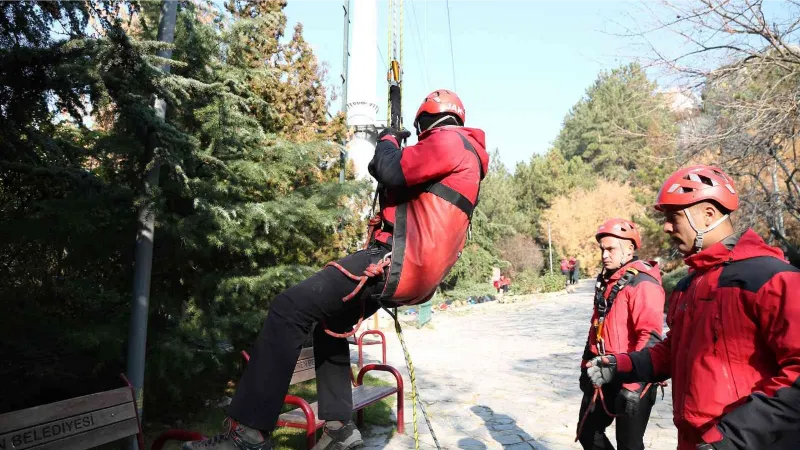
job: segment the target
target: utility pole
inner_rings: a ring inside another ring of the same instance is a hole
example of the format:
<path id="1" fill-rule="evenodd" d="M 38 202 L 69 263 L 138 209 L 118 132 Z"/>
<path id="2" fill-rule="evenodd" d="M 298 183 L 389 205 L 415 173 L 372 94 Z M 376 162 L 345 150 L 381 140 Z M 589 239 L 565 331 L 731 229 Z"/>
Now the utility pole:
<path id="1" fill-rule="evenodd" d="M 127 368 L 127 375 L 135 390 L 135 400 L 140 422 L 143 416 L 143 393 L 148 315 L 152 266 L 155 214 L 152 203 L 143 203 L 137 211 L 138 226 L 136 239 L 133 292 L 131 307 L 131 318 L 128 341 Z M 172 43 L 174 39 L 178 1 L 163 1 L 161 9 L 161 15 L 158 32 L 158 41 Z M 160 163 L 155 160 L 155 143 L 151 135 L 146 144 L 153 155 L 149 162 L 153 165 L 148 171 L 144 181 L 144 191 L 149 194 L 159 181 Z M 162 99 L 156 98 L 154 104 L 156 116 L 164 121 L 166 112 L 166 102 Z M 158 57 L 171 58 L 172 50 L 166 49 L 158 52 Z M 130 437 L 129 449 L 135 450 L 138 448 L 137 437 Z M 160 68 L 164 72 L 169 73 L 171 67 L 167 63 Z"/>
<path id="2" fill-rule="evenodd" d="M 341 110 L 346 116 L 347 112 L 347 89 L 349 57 L 349 42 L 350 20 L 349 14 L 350 0 L 343 0 L 343 8 L 344 12 L 343 17 L 344 21 L 343 30 L 343 66 L 341 78 L 342 78 L 342 103 Z M 346 137 L 342 144 L 340 151 L 341 168 L 340 175 L 340 183 L 344 183 L 347 163 Z"/>
<path id="3" fill-rule="evenodd" d="M 548 235 L 549 257 L 549 265 L 550 273 L 552 276 L 553 272 L 553 267 L 552 250 L 551 229 L 551 225 L 549 221 L 548 222 Z"/>

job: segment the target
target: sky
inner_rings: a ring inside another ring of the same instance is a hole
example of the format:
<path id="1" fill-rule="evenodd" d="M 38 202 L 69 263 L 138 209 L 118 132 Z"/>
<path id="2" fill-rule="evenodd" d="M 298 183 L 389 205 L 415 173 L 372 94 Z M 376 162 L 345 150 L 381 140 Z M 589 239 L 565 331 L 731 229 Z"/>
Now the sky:
<path id="1" fill-rule="evenodd" d="M 619 35 L 632 28 L 648 26 L 654 18 L 648 12 L 649 4 L 635 1 L 509 1 L 449 0 L 450 28 L 452 32 L 452 60 L 447 15 L 448 3 L 444 0 L 405 0 L 403 104 L 404 125 L 413 130 L 413 116 L 425 95 L 436 89 L 453 89 L 462 97 L 466 110 L 466 125 L 485 130 L 488 150 L 499 149 L 501 160 L 512 171 L 517 162 L 529 160 L 532 155 L 546 152 L 558 134 L 564 118 L 602 70 L 609 70 L 631 61 L 633 57 L 642 55 L 641 41 Z M 289 0 L 286 9 L 288 38 L 294 23 L 304 24 L 304 35 L 319 59 L 329 66 L 328 84 L 339 85 L 342 68 L 343 33 L 343 9 L 341 0 Z M 378 1 L 378 64 L 373 70 L 378 80 L 378 118 L 386 117 L 387 86 L 385 80 L 388 47 L 387 18 L 387 1 Z M 654 37 L 663 51 L 677 51 L 681 45 L 675 35 Z M 331 105 L 333 112 L 340 110 L 342 101 L 338 100 Z"/>

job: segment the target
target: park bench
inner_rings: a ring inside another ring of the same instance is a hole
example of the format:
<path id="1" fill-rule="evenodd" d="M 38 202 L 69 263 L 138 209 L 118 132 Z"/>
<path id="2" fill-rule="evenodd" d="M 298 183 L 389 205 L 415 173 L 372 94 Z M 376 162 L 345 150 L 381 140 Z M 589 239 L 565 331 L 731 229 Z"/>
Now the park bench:
<path id="1" fill-rule="evenodd" d="M 363 368 L 363 345 L 376 345 L 380 344 L 382 347 L 382 364 L 386 365 L 387 357 L 387 353 L 386 338 L 383 332 L 376 330 L 366 330 L 356 338 L 354 337 L 348 338 L 349 345 L 357 345 L 358 349 L 358 366 L 359 370 Z M 369 335 L 374 335 L 379 337 L 381 339 L 365 339 Z"/>
<path id="2" fill-rule="evenodd" d="M 368 364 L 360 369 L 356 377 L 350 371 L 353 388 L 353 408 L 356 413 L 356 422 L 359 426 L 363 425 L 364 415 L 364 408 L 392 395 L 397 395 L 397 429 L 400 434 L 404 434 L 404 399 L 403 380 L 401 374 L 393 367 L 383 364 Z M 277 423 L 278 427 L 288 427 L 306 430 L 306 440 L 307 448 L 311 449 L 316 444 L 316 432 L 324 426 L 325 421 L 318 419 L 318 406 L 317 402 L 310 403 L 300 397 L 293 395 L 286 395 L 284 403 L 298 407 L 280 415 Z M 307 347 L 302 350 L 289 385 L 305 382 L 316 378 L 316 374 L 313 347 Z M 165 442 L 171 440 L 185 441 L 203 439 L 203 435 L 185 430 L 168 430 L 156 439 L 150 450 L 161 450 Z M 395 378 L 397 386 L 363 386 L 364 375 L 371 371 L 381 371 L 391 373 Z M 245 361 L 249 361 L 249 353 L 241 351 Z"/>
<path id="3" fill-rule="evenodd" d="M 0 415 L 0 450 L 84 450 L 136 435 L 140 448 L 144 450 L 144 441 L 135 401 L 134 391 L 129 381 L 122 375 L 127 387 L 88 395 L 8 413 Z"/>

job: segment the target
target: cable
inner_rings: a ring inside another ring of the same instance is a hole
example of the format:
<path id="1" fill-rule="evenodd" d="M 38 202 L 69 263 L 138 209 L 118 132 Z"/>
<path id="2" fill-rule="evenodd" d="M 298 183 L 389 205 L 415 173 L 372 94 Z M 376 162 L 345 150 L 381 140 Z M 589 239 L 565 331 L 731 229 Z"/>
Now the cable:
<path id="1" fill-rule="evenodd" d="M 418 26 L 419 20 L 415 10 L 414 3 L 415 2 L 411 1 L 412 11 L 415 23 L 414 25 L 416 32 L 417 39 L 416 42 L 415 51 L 419 51 L 418 48 L 421 49 L 422 58 L 424 70 L 424 79 L 426 87 L 426 90 L 430 90 L 430 79 L 427 64 L 427 60 L 425 56 L 425 47 L 421 38 L 420 33 Z M 418 61 L 419 59 L 419 52 L 418 54 Z"/>
<path id="2" fill-rule="evenodd" d="M 384 66 L 386 72 L 388 72 L 388 67 L 386 61 L 383 57 L 382 52 L 380 49 L 379 43 L 378 45 L 376 41 L 376 46 L 379 53 L 380 58 Z"/>
<path id="3" fill-rule="evenodd" d="M 451 24 L 450 13 L 449 0 L 446 0 L 447 15 L 448 21 L 448 28 L 450 41 L 450 45 L 451 61 L 453 78 L 454 90 L 457 91 L 457 87 L 456 80 L 454 58 L 453 45 Z"/>

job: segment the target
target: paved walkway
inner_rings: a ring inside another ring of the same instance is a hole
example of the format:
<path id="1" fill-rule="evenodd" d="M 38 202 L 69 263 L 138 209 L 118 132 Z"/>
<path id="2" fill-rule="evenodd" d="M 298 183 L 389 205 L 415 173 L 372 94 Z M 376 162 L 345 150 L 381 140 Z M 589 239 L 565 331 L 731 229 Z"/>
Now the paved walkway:
<path id="1" fill-rule="evenodd" d="M 574 292 L 508 304 L 488 303 L 435 314 L 431 326 L 420 330 L 406 325 L 404 333 L 414 361 L 420 394 L 424 400 L 442 448 L 475 450 L 492 449 L 529 449 L 548 450 L 581 449 L 574 440 L 581 394 L 578 387 L 579 363 L 587 335 L 592 301 L 590 281 L 583 281 Z M 671 393 L 668 387 L 664 401 L 659 398 L 654 408 L 645 438 L 646 449 L 675 450 L 676 432 L 671 420 Z M 369 427 L 364 430 L 366 449 L 413 449 L 411 402 L 407 394 L 406 419 L 406 435 L 391 434 L 390 427 Z M 401 370 L 411 391 L 399 342 L 393 332 L 386 331 L 389 343 L 389 363 Z M 420 412 L 418 420 L 423 449 L 436 448 Z M 379 346 L 366 346 L 367 362 L 376 361 L 380 358 Z M 613 443 L 613 424 L 607 432 Z"/>

